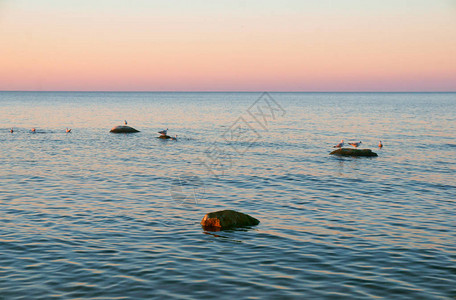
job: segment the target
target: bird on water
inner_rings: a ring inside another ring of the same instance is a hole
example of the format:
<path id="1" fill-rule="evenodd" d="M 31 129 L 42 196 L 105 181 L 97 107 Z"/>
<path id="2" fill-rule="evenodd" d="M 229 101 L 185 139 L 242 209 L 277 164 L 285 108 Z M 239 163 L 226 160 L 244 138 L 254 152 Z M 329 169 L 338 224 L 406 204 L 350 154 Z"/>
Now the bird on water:
<path id="1" fill-rule="evenodd" d="M 379 141 L 378 147 L 381 148 L 383 147 L 382 141 Z"/>
<path id="2" fill-rule="evenodd" d="M 36 133 L 36 128 L 32 128 L 31 131 L 32 133 Z"/>
<path id="3" fill-rule="evenodd" d="M 10 133 L 13 133 L 14 131 L 12 127 L 10 130 Z"/>
<path id="4" fill-rule="evenodd" d="M 66 128 L 66 133 L 71 133 L 71 129 Z"/>

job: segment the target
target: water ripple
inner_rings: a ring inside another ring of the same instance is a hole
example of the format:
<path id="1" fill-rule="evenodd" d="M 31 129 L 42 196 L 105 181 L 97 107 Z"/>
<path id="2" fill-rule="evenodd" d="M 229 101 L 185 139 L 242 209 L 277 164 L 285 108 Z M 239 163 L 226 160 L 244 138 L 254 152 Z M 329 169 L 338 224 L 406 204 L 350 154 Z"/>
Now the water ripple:
<path id="1" fill-rule="evenodd" d="M 2 93 L 0 97 L 1 110 L 0 143 L 2 149 L 0 177 L 0 290 L 2 299 L 129 299 L 204 298 L 341 299 L 393 298 L 398 299 L 450 299 L 456 296 L 455 195 L 454 173 L 456 164 L 452 132 L 456 129 L 454 118 L 454 94 L 318 94 L 286 93 L 273 95 L 287 111 L 287 117 L 277 121 L 254 143 L 238 142 L 234 146 L 249 148 L 244 154 L 234 153 L 232 164 L 219 178 L 213 177 L 199 160 L 210 159 L 207 149 L 215 142 L 226 150 L 231 146 L 220 137 L 252 102 L 253 94 L 159 93 Z M 262 221 L 252 228 L 219 232 L 204 231 L 198 223 L 206 212 L 220 209 L 235 209 L 251 214 Z M 372 146 L 382 139 L 385 145 L 376 159 L 335 158 L 328 155 L 332 145 L 340 139 L 354 137 Z M 180 201 L 172 198 L 170 190 L 176 176 L 192 172 L 204 182 L 204 197 Z M 112 135 L 107 131 L 122 115 L 138 124 L 141 133 L 134 135 Z M 182 137 L 178 142 L 157 140 L 155 132 L 166 124 L 172 124 L 172 130 Z M 28 129 L 42 121 L 42 115 L 55 116 L 39 129 L 43 134 L 31 135 Z M 445 130 L 428 118 L 429 114 L 448 121 Z M 73 123 L 71 136 L 61 130 L 63 121 Z M 12 136 L 8 131 L 11 124 L 22 122 Z M 17 111 L 23 111 L 24 117 L 17 120 Z"/>

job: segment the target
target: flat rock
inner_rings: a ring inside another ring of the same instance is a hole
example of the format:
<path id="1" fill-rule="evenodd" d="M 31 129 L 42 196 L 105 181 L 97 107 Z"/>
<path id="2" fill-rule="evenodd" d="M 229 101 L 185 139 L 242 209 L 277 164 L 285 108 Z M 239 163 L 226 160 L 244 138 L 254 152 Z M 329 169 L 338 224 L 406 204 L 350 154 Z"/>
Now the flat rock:
<path id="1" fill-rule="evenodd" d="M 170 139 L 171 137 L 167 135 L 161 135 L 159 136 L 158 137 L 158 138 L 163 139 Z"/>
<path id="2" fill-rule="evenodd" d="M 232 229 L 242 227 L 258 225 L 260 221 L 246 214 L 231 210 L 223 210 L 209 213 L 204 216 L 201 222 L 201 224 L 205 230 L 212 231 L 218 231 L 228 229 Z"/>
<path id="3" fill-rule="evenodd" d="M 124 125 L 114 126 L 110 131 L 112 133 L 132 133 L 139 132 L 139 131 L 132 127 Z"/>
<path id="4" fill-rule="evenodd" d="M 338 149 L 331 152 L 330 155 L 349 156 L 359 156 L 370 157 L 374 157 L 378 156 L 377 154 L 370 149 L 366 149 L 346 148 L 340 148 L 342 149 Z"/>

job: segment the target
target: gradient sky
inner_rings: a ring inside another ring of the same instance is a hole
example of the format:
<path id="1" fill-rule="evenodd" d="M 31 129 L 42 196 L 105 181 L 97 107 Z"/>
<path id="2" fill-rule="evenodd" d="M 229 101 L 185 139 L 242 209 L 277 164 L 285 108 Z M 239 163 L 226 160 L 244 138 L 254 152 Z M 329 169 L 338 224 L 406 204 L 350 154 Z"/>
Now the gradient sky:
<path id="1" fill-rule="evenodd" d="M 167 91 L 456 91 L 456 0 L 372 0 L 307 1 L 225 0 L 165 0 L 161 1 L 145 0 L 65 0 L 0 0 L 0 90 Z"/>

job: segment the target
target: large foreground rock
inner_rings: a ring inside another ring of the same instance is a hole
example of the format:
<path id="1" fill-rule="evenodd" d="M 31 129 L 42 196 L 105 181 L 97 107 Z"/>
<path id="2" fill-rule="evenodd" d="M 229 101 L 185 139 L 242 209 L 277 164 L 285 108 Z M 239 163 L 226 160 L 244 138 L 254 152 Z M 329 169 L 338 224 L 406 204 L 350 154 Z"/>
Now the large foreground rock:
<path id="1" fill-rule="evenodd" d="M 238 212 L 231 210 L 221 210 L 223 211 L 212 212 L 205 215 L 202 220 L 201 224 L 205 230 L 216 231 L 241 227 L 259 225 L 260 221 L 246 214 Z"/>
<path id="2" fill-rule="evenodd" d="M 340 148 L 342 149 L 338 149 L 331 152 L 330 155 L 349 156 L 359 156 L 370 157 L 374 157 L 378 156 L 377 154 L 370 149 L 365 149 L 345 148 Z"/>
<path id="3" fill-rule="evenodd" d="M 134 128 L 133 128 L 129 126 L 123 125 L 113 127 L 110 131 L 112 133 L 131 133 L 140 132 Z"/>

